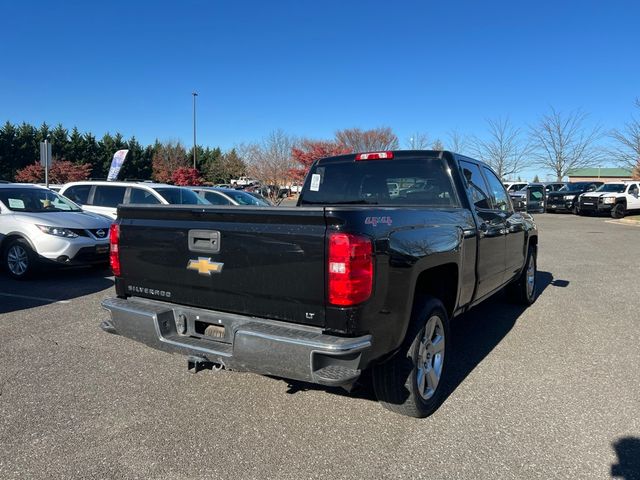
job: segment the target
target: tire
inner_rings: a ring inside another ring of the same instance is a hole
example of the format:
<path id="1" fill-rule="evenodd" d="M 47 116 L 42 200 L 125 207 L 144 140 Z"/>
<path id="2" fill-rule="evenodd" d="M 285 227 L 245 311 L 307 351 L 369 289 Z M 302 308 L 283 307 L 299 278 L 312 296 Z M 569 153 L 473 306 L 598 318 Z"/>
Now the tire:
<path id="1" fill-rule="evenodd" d="M 537 268 L 537 249 L 533 246 L 529 246 L 525 267 L 516 280 L 506 287 L 508 297 L 515 303 L 528 306 L 535 302 L 537 295 L 537 284 L 536 280 Z"/>
<path id="2" fill-rule="evenodd" d="M 576 204 L 575 203 L 572 209 L 572 213 L 575 215 L 581 215 L 579 208 L 580 207 Z"/>
<path id="3" fill-rule="evenodd" d="M 9 276 L 15 279 L 22 280 L 30 278 L 37 268 L 37 256 L 27 241 L 21 238 L 17 238 L 9 243 L 3 251 L 3 265 Z"/>
<path id="4" fill-rule="evenodd" d="M 378 400 L 384 408 L 402 415 L 418 418 L 423 418 L 432 414 L 439 406 L 442 400 L 447 371 L 448 359 L 450 355 L 450 333 L 449 320 L 443 304 L 435 298 L 428 297 L 423 299 L 415 307 L 405 339 L 398 352 L 384 363 L 375 366 L 372 373 L 374 390 Z"/>
<path id="5" fill-rule="evenodd" d="M 611 211 L 611 216 L 612 218 L 617 219 L 624 218 L 626 211 L 625 205 L 622 203 L 619 203 L 615 204 Z"/>

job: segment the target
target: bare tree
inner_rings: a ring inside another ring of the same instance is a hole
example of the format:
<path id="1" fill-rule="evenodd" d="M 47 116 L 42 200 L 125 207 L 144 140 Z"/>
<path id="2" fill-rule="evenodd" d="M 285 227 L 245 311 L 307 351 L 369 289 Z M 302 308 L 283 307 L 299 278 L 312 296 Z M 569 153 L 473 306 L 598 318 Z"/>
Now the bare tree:
<path id="1" fill-rule="evenodd" d="M 431 149 L 434 150 L 441 151 L 445 149 L 444 145 L 440 139 L 438 138 L 436 138 L 432 144 Z"/>
<path id="2" fill-rule="evenodd" d="M 447 149 L 456 153 L 464 154 L 468 149 L 468 139 L 458 131 L 454 129 L 448 132 L 447 135 L 448 136 Z"/>
<path id="3" fill-rule="evenodd" d="M 247 165 L 247 174 L 265 185 L 285 186 L 291 183 L 290 172 L 294 165 L 291 154 L 292 148 L 297 145 L 297 139 L 281 130 L 275 130 L 269 134 L 258 143 L 238 146 L 237 150 L 240 152 L 240 156 Z M 272 190 L 269 195 L 278 195 Z"/>
<path id="4" fill-rule="evenodd" d="M 425 133 L 415 132 L 408 138 L 405 143 L 407 148 L 411 150 L 425 150 L 429 148 L 429 136 Z"/>
<path id="5" fill-rule="evenodd" d="M 364 131 L 358 128 L 346 129 L 340 130 L 335 133 L 335 139 L 337 143 L 344 146 L 354 152 L 367 152 L 385 150 L 393 150 L 398 149 L 399 145 L 398 138 L 389 127 L 380 127 L 373 129 Z"/>
<path id="6" fill-rule="evenodd" d="M 610 153 L 617 159 L 621 166 L 629 169 L 636 170 L 640 173 L 640 119 L 632 116 L 631 121 L 627 122 L 623 130 L 614 129 L 609 134 L 612 139 L 617 143 Z M 636 99 L 635 106 L 640 109 L 640 99 Z"/>
<path id="7" fill-rule="evenodd" d="M 536 164 L 553 172 L 559 182 L 570 170 L 595 165 L 601 158 L 601 151 L 594 145 L 601 136 L 601 127 L 586 128 L 584 124 L 588 114 L 578 109 L 565 115 L 557 111 L 552 107 L 550 113 L 542 116 L 537 125 L 531 127 L 530 134 L 534 160 Z"/>
<path id="8" fill-rule="evenodd" d="M 522 138 L 521 130 L 513 125 L 508 118 L 504 119 L 487 119 L 486 121 L 488 128 L 488 136 L 485 140 L 474 137 L 471 143 L 470 149 L 473 155 L 491 166 L 496 172 L 501 179 L 505 179 L 519 172 L 525 165 L 527 159 L 531 152 L 531 148 Z"/>

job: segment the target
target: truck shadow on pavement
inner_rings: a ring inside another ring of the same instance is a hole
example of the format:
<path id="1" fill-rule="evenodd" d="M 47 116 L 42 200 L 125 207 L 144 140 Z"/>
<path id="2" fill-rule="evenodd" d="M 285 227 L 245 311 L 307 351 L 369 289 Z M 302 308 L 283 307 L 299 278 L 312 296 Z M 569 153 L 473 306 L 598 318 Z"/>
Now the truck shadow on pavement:
<path id="1" fill-rule="evenodd" d="M 611 474 L 612 478 L 627 480 L 640 480 L 640 438 L 634 437 L 622 437 L 612 444 L 619 461 L 611 466 Z"/>
<path id="2" fill-rule="evenodd" d="M 13 280 L 0 270 L 0 314 L 8 313 L 56 303 L 67 303 L 73 299 L 88 295 L 104 290 L 113 286 L 114 282 L 111 277 L 111 273 L 107 267 L 79 267 L 75 268 L 53 269 L 44 269 L 34 275 L 33 279 L 22 281 Z"/>
<path id="3" fill-rule="evenodd" d="M 441 402 L 445 401 L 476 367 L 502 340 L 514 326 L 517 320 L 526 309 L 526 307 L 508 302 L 504 294 L 500 292 L 463 315 L 453 320 L 451 330 L 453 351 L 448 366 L 448 379 L 445 384 Z M 341 388 L 332 388 L 300 382 L 287 381 L 289 385 L 288 393 L 292 394 L 306 390 L 324 390 L 334 394 L 376 401 L 370 379 L 370 372 L 365 372 L 361 381 L 350 393 Z M 539 297 L 550 286 L 563 288 L 569 285 L 569 281 L 555 279 L 550 272 L 538 271 L 536 279 Z"/>

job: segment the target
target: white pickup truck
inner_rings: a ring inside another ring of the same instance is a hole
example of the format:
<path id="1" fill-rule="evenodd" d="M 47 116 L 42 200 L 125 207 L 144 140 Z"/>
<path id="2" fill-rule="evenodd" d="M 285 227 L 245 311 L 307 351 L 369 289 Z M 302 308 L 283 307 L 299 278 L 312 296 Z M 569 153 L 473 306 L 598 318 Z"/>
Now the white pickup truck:
<path id="1" fill-rule="evenodd" d="M 258 181 L 249 177 L 243 176 L 236 179 L 232 179 L 231 181 L 231 185 L 234 186 L 247 186 L 259 183 Z"/>
<path id="2" fill-rule="evenodd" d="M 631 210 L 640 210 L 640 182 L 636 181 L 628 181 L 626 182 L 610 182 L 602 185 L 594 191 L 585 193 L 580 196 L 579 205 L 579 215 L 586 215 L 605 212 L 610 214 L 613 218 L 622 218 Z"/>

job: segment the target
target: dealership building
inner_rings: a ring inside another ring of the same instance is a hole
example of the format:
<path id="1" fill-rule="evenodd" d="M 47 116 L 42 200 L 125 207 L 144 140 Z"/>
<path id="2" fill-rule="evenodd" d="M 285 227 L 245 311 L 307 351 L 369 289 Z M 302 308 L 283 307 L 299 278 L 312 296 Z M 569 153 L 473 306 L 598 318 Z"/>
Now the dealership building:
<path id="1" fill-rule="evenodd" d="M 581 168 L 570 170 L 567 174 L 570 182 L 591 181 L 602 181 L 607 182 L 632 180 L 632 174 L 631 170 L 620 168 L 604 168 L 594 167 L 592 168 Z"/>

